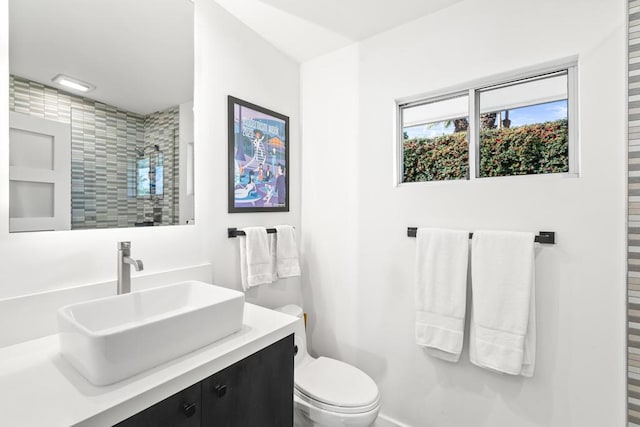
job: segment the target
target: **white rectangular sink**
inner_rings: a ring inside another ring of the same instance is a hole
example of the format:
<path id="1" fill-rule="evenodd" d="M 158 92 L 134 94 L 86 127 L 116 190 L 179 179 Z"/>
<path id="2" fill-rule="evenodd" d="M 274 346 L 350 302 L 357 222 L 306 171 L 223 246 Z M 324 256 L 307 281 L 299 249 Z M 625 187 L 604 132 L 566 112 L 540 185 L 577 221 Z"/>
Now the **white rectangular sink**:
<path id="1" fill-rule="evenodd" d="M 146 290 L 69 305 L 58 309 L 61 354 L 88 380 L 95 385 L 103 386 L 119 381 L 214 342 L 241 329 L 244 309 L 244 294 L 234 290 L 197 281 L 188 281 Z"/>

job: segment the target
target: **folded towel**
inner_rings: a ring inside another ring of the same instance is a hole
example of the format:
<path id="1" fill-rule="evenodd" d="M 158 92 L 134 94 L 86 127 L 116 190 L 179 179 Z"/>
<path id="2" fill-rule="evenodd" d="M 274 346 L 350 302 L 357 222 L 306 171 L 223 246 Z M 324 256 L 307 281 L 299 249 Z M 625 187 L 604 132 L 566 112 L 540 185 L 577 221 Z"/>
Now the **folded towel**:
<path id="1" fill-rule="evenodd" d="M 463 344 L 466 301 L 469 237 L 469 231 L 418 228 L 417 233 L 416 262 L 417 267 L 415 295 L 416 322 L 415 326 L 416 344 L 426 347 L 426 351 L 433 356 L 452 362 L 458 362 Z"/>
<path id="2" fill-rule="evenodd" d="M 300 276 L 301 272 L 299 264 L 297 247 L 296 242 L 295 229 L 289 225 L 275 225 L 276 233 L 276 248 L 277 274 L 279 278 L 283 278 L 296 276 Z"/>
<path id="3" fill-rule="evenodd" d="M 242 286 L 245 291 L 254 286 L 271 283 L 275 280 L 271 245 L 269 237 L 264 227 L 248 227 L 243 229 L 245 236 L 240 236 L 239 247 L 240 245 L 240 259 Z"/>
<path id="4" fill-rule="evenodd" d="M 474 233 L 472 241 L 472 291 L 473 297 L 470 332 L 470 358 L 472 363 L 482 367 L 504 373 L 529 377 L 533 375 L 535 363 L 535 270 L 534 233 L 499 232 L 480 231 Z"/>

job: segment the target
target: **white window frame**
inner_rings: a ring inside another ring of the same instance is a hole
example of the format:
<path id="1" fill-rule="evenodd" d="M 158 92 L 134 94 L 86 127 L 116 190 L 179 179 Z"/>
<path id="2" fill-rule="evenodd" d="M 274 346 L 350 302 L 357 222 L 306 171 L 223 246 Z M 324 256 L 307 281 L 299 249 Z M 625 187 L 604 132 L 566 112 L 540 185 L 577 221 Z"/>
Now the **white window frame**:
<path id="1" fill-rule="evenodd" d="M 561 60 L 481 79 L 465 84 L 421 95 L 399 99 L 395 101 L 394 150 L 394 186 L 435 185 L 473 182 L 479 180 L 534 179 L 579 177 L 579 163 L 580 155 L 579 151 L 578 70 L 578 57 L 572 57 Z M 480 158 L 479 153 L 479 125 L 476 112 L 480 109 L 480 99 L 479 92 L 496 86 L 516 84 L 521 81 L 567 70 L 568 90 L 568 105 L 567 114 L 569 138 L 568 143 L 568 172 L 539 174 L 515 175 L 492 177 L 479 177 L 479 171 Z M 404 153 L 403 144 L 404 139 L 403 130 L 403 110 L 410 107 L 444 100 L 468 93 L 469 105 L 469 129 L 468 133 L 469 155 L 469 179 L 462 179 L 435 181 L 403 182 L 404 163 L 403 158 Z"/>

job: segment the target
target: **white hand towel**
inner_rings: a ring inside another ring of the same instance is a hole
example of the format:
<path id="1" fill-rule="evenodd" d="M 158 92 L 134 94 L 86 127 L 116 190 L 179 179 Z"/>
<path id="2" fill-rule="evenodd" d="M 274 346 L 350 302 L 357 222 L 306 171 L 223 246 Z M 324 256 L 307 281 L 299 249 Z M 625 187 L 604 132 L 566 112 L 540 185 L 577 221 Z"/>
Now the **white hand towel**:
<path id="1" fill-rule="evenodd" d="M 295 229 L 289 225 L 275 225 L 276 233 L 276 247 L 277 273 L 279 278 L 283 278 L 296 276 L 300 276 L 301 272 L 299 264 L 297 246 L 296 242 Z"/>
<path id="2" fill-rule="evenodd" d="M 474 234 L 472 241 L 472 308 L 470 332 L 470 358 L 472 363 L 488 369 L 504 373 L 529 377 L 533 375 L 535 363 L 535 265 L 534 233 L 529 233 L 479 231 Z"/>
<path id="3" fill-rule="evenodd" d="M 240 258 L 242 286 L 245 291 L 252 287 L 273 282 L 274 278 L 274 271 L 271 245 L 270 240 L 264 227 L 248 227 L 243 229 L 246 236 L 240 236 Z"/>
<path id="4" fill-rule="evenodd" d="M 463 344 L 466 301 L 469 237 L 469 231 L 418 228 L 417 233 L 416 262 L 417 266 L 415 296 L 416 322 L 415 326 L 416 344 L 426 347 L 426 351 L 433 356 L 456 363 L 460 356 Z"/>

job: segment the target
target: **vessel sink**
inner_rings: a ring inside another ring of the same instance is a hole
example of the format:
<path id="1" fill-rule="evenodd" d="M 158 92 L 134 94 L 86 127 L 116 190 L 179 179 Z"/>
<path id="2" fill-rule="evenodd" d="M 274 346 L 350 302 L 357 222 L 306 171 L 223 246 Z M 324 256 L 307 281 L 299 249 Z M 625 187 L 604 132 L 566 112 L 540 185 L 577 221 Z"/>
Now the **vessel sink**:
<path id="1" fill-rule="evenodd" d="M 234 290 L 197 281 L 187 281 L 145 290 L 68 305 L 58 310 L 58 320 L 61 352 L 64 358 L 91 383 L 101 386 L 117 382 L 214 342 L 241 329 L 244 309 L 244 294 Z"/>

